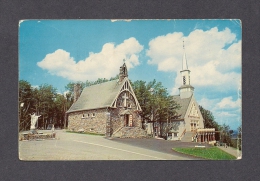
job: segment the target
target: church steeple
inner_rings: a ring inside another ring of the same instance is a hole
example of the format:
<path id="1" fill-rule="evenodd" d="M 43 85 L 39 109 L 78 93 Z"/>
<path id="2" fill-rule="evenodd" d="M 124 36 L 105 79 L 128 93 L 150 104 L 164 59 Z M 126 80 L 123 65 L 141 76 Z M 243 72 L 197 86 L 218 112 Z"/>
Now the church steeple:
<path id="1" fill-rule="evenodd" d="M 186 98 L 188 98 L 192 96 L 194 89 L 194 87 L 190 85 L 190 69 L 189 71 L 188 66 L 186 56 L 184 44 L 184 39 L 183 41 L 183 51 L 182 66 L 182 70 L 180 71 L 182 79 L 182 86 L 179 88 L 180 94 L 181 99 Z"/>
<path id="2" fill-rule="evenodd" d="M 185 52 L 184 39 L 183 41 L 183 53 L 182 66 L 182 70 L 188 70 L 188 66 Z"/>
<path id="3" fill-rule="evenodd" d="M 124 61 L 123 65 L 120 67 L 119 80 L 119 82 L 122 82 L 125 77 L 128 77 L 128 73 L 127 68 L 125 63 L 125 59 L 122 61 Z"/>

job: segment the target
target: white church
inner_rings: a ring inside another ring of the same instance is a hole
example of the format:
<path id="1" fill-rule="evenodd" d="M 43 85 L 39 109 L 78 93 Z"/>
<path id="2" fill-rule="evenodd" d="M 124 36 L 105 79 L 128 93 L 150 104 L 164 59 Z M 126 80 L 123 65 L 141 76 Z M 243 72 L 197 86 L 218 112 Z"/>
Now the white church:
<path id="1" fill-rule="evenodd" d="M 194 88 L 191 84 L 190 77 L 190 72 L 191 72 L 188 68 L 184 45 L 183 44 L 183 49 L 182 70 L 180 71 L 182 79 L 182 84 L 179 88 L 179 95 L 174 95 L 174 101 L 180 105 L 180 107 L 177 111 L 179 118 L 171 121 L 169 124 L 172 126 L 167 134 L 167 140 L 179 140 L 185 142 L 202 142 L 215 143 L 215 128 L 204 128 L 204 121 L 197 102 L 194 95 Z M 156 135 L 160 135 L 160 128 L 155 129 Z"/>

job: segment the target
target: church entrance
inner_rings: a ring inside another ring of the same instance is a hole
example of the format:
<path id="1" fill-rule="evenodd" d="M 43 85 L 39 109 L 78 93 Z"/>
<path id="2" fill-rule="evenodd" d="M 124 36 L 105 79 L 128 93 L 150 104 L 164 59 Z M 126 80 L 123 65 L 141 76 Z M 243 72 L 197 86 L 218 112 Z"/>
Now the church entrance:
<path id="1" fill-rule="evenodd" d="M 196 130 L 196 124 L 195 123 L 191 123 L 191 130 L 192 132 Z"/>
<path id="2" fill-rule="evenodd" d="M 131 119 L 133 119 L 131 114 L 125 114 L 125 126 L 130 127 L 134 126 L 133 125 L 133 120 Z"/>
<path id="3" fill-rule="evenodd" d="M 192 120 L 190 124 L 190 131 L 194 132 L 194 130 L 195 132 L 198 126 L 198 121 L 194 120 Z"/>

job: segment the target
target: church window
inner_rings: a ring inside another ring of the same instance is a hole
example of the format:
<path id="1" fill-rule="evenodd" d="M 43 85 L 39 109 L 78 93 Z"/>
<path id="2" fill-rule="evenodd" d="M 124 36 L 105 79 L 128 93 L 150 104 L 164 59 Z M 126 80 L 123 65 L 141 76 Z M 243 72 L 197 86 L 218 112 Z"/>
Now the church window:
<path id="1" fill-rule="evenodd" d="M 129 108 L 131 108 L 131 104 L 129 102 L 128 107 Z"/>
<path id="2" fill-rule="evenodd" d="M 92 117 L 95 117 L 95 113 L 92 113 Z"/>
<path id="3" fill-rule="evenodd" d="M 186 85 L 186 78 L 187 77 L 183 76 L 183 85 Z"/>
<path id="4" fill-rule="evenodd" d="M 199 117 L 198 112 L 198 110 L 196 108 L 194 103 L 193 103 L 191 108 L 189 116 L 194 117 Z"/>

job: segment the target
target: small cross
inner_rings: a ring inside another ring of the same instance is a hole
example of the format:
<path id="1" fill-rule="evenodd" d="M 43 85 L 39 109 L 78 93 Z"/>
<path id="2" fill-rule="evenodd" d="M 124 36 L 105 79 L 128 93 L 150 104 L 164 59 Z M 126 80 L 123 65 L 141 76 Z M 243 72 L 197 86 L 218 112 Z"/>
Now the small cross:
<path id="1" fill-rule="evenodd" d="M 126 92 L 125 94 L 122 98 L 124 99 L 124 107 L 126 107 L 127 103 L 126 105 L 126 100 L 129 98 L 126 96 Z"/>

